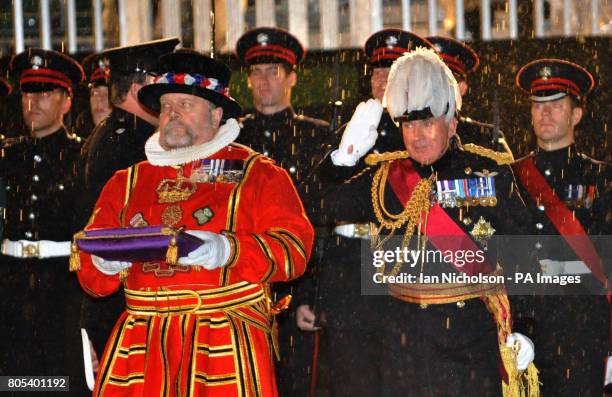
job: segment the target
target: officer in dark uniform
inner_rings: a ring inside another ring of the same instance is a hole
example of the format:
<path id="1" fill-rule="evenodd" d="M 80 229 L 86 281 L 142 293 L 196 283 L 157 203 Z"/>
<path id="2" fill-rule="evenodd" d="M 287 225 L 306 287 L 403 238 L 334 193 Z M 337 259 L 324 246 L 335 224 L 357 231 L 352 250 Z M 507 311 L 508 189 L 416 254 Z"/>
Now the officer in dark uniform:
<path id="1" fill-rule="evenodd" d="M 158 58 L 163 54 L 172 52 L 179 42 L 178 38 L 170 38 L 124 47 L 110 49 L 103 52 L 101 57 L 108 58 L 110 67 L 110 97 L 113 108 L 111 114 L 96 127 L 84 145 L 81 155 L 81 181 L 83 190 L 79 205 L 80 218 L 75 226 L 75 230 L 81 230 L 86 225 L 88 218 L 103 187 L 116 171 L 145 160 L 144 146 L 146 141 L 154 132 L 157 126 L 157 116 L 151 114 L 138 102 L 137 93 L 140 88 L 150 82 L 158 69 Z M 96 353 L 100 358 L 116 319 L 124 307 L 123 294 L 119 293 L 107 298 L 96 300 L 84 296 L 81 323 L 88 333 Z"/>
<path id="2" fill-rule="evenodd" d="M 111 101 L 113 108 L 110 116 L 97 126 L 85 144 L 82 155 L 84 162 L 84 177 L 86 201 L 84 207 L 87 214 L 89 214 L 102 188 L 115 171 L 129 166 L 145 159 L 144 152 L 144 144 L 157 127 L 157 117 L 149 113 L 138 103 L 136 95 L 139 88 L 151 81 L 156 70 L 158 57 L 166 53 L 170 53 L 179 42 L 178 38 L 170 38 L 144 43 L 132 46 L 115 48 L 104 51 L 101 55 L 109 60 L 111 72 L 110 79 Z"/>
<path id="3" fill-rule="evenodd" d="M 78 312 L 81 293 L 74 275 L 69 272 L 68 263 L 72 233 L 72 210 L 78 190 L 75 176 L 80 144 L 64 127 L 63 117 L 71 108 L 74 87 L 83 80 L 84 74 L 80 65 L 70 57 L 54 51 L 39 49 L 29 49 L 13 57 L 10 64 L 13 73 L 19 75 L 23 120 L 29 130 L 27 134 L 2 141 L 2 156 L 0 160 L 0 173 L 6 184 L 5 191 L 7 198 L 4 239 L 2 243 L 1 268 L 1 288 L 3 317 L 0 371 L 3 375 L 43 375 L 70 376 L 70 391 L 79 396 L 82 374 L 73 369 L 73 364 L 81 361 L 80 350 L 74 348 L 79 343 L 78 324 Z"/>
<path id="4" fill-rule="evenodd" d="M 416 249 L 417 235 L 425 235 L 428 250 L 458 252 L 451 236 L 461 236 L 464 249 L 484 253 L 485 261 L 466 263 L 453 259 L 447 261 L 431 260 L 414 267 L 406 265 L 395 268 L 395 261 L 375 270 L 369 257 L 362 257 L 361 272 L 355 263 L 353 271 L 362 274 L 362 293 L 376 293 L 379 288 L 370 280 L 385 275 L 420 272 L 440 275 L 444 273 L 475 275 L 494 274 L 496 262 L 511 265 L 520 260 L 490 238 L 496 234 L 522 233 L 524 226 L 520 223 L 525 210 L 513 187 L 513 179 L 509 167 L 498 165 L 494 159 L 481 156 L 453 144 L 460 98 L 456 82 L 435 52 L 429 49 L 417 49 L 398 59 L 392 66 L 385 99 L 390 115 L 400 122 L 406 151 L 369 155 L 368 162 L 373 165 L 344 184 L 327 198 L 337 222 L 370 222 L 373 227 L 369 247 L 394 250 L 396 245 L 389 246 L 383 241 L 387 234 L 408 242 L 406 247 Z M 393 297 L 380 297 L 380 310 L 386 312 L 385 320 L 378 323 L 377 335 L 379 339 L 381 388 L 374 396 L 412 395 L 417 396 L 502 396 L 502 376 L 498 370 L 500 354 L 518 341 L 516 356 L 504 354 L 503 368 L 509 373 L 514 369 L 529 369 L 529 376 L 534 374 L 529 365 L 534 353 L 530 341 L 522 335 L 512 332 L 508 322 L 492 321 L 492 313 L 509 312 L 508 299 L 503 288 L 493 283 L 465 285 L 465 290 L 445 283 L 419 284 L 387 281 L 386 288 Z M 518 387 L 516 377 L 509 377 L 509 387 Z M 408 89 L 419 95 L 407 95 Z M 354 140 L 354 149 L 360 145 Z"/>
<path id="5" fill-rule="evenodd" d="M 258 28 L 246 32 L 236 43 L 236 52 L 239 59 L 248 69 L 248 83 L 253 96 L 254 111 L 241 119 L 243 127 L 237 141 L 271 158 L 288 171 L 297 187 L 308 175 L 310 170 L 322 156 L 321 147 L 330 141 L 329 123 L 296 112 L 291 103 L 291 92 L 297 81 L 296 66 L 303 61 L 305 51 L 298 39 L 284 30 L 273 28 Z"/>
<path id="6" fill-rule="evenodd" d="M 3 109 L 0 109 L 2 117 L 2 121 L 0 121 L 0 140 L 5 139 L 4 133 L 5 129 L 9 123 L 3 119 L 8 118 L 7 112 L 6 99 L 13 91 L 12 87 L 6 79 L 0 77 L 0 103 Z"/>
<path id="7" fill-rule="evenodd" d="M 360 292 L 361 276 L 358 268 L 362 242 L 366 244 L 370 236 L 368 223 L 352 223 L 346 218 L 341 225 L 333 225 L 332 236 L 327 239 L 325 253 L 312 287 L 316 295 L 314 307 L 299 307 L 296 319 L 303 329 L 308 329 L 308 325 L 315 323 L 322 326 L 319 359 L 320 374 L 317 384 L 319 391 L 332 396 L 365 395 L 378 395 L 380 390 L 379 378 L 380 344 L 379 330 L 385 316 L 382 297 L 362 296 Z M 431 44 L 416 34 L 397 29 L 386 29 L 375 33 L 366 40 L 364 49 L 367 56 L 372 98 L 368 103 L 359 105 L 359 113 L 369 120 L 378 134 L 372 147 L 364 150 L 367 154 L 397 151 L 404 148 L 400 131 L 387 112 L 381 105 L 391 64 L 404 53 L 413 50 L 417 47 L 432 48 Z M 347 179 L 365 168 L 365 162 L 334 152 L 331 157 L 336 160 L 345 160 L 344 166 L 335 167 L 329 159 L 322 165 L 319 174 L 323 190 Z M 365 126 L 356 114 L 342 133 Z M 348 382 L 337 381 L 348 378 L 354 373 L 366 373 L 371 375 Z M 377 100 L 378 106 L 373 106 L 373 100 Z"/>
<path id="8" fill-rule="evenodd" d="M 110 114 L 111 110 L 109 91 L 110 69 L 108 59 L 98 54 L 91 54 L 81 62 L 87 77 L 87 85 L 88 99 L 86 109 L 77 116 L 76 125 L 76 130 L 81 137 L 86 138 L 90 135 L 95 126 L 103 120 Z"/>
<path id="9" fill-rule="evenodd" d="M 332 144 L 334 135 L 325 121 L 306 116 L 295 110 L 291 103 L 291 92 L 297 81 L 296 66 L 303 61 L 305 51 L 298 39 L 284 30 L 273 28 L 257 28 L 245 33 L 236 43 L 236 52 L 239 59 L 248 69 L 248 83 L 253 96 L 254 111 L 241 119 L 243 127 L 237 141 L 273 159 L 291 175 L 308 213 L 320 205 L 318 189 L 310 188 L 319 182 L 309 174 L 323 157 L 328 145 Z M 294 318 L 296 307 L 303 303 L 310 304 L 310 296 L 295 292 L 311 277 L 308 273 L 296 281 L 274 287 L 275 300 L 280 301 L 289 294 L 294 297 L 290 309 L 276 316 L 279 328 L 280 361 L 277 366 L 277 382 L 280 395 L 305 396 L 308 390 L 311 371 L 313 335 L 302 332 L 297 328 Z M 315 271 L 317 258 L 321 255 L 322 241 L 320 238 L 310 263 L 308 272 Z"/>
<path id="10" fill-rule="evenodd" d="M 516 79 L 517 85 L 530 97 L 532 122 L 537 142 L 537 148 L 513 166 L 534 218 L 534 233 L 540 236 L 535 242 L 534 251 L 540 261 L 540 274 L 548 276 L 566 275 L 580 277 L 581 283 L 565 288 L 563 297 L 544 290 L 542 296 L 536 296 L 533 306 L 528 306 L 523 314 L 534 319 L 533 339 L 538 347 L 536 362 L 541 372 L 542 388 L 545 396 L 601 396 L 604 377 L 604 356 L 609 351 L 610 329 L 610 318 L 605 285 L 609 273 L 610 255 L 609 247 L 598 246 L 597 242 L 584 244 L 580 241 L 590 241 L 587 236 L 610 235 L 612 231 L 612 218 L 611 169 L 609 165 L 590 158 L 576 149 L 575 131 L 583 115 L 586 95 L 594 88 L 594 80 L 589 72 L 577 64 L 557 59 L 539 59 L 524 66 L 518 73 Z"/>
<path id="11" fill-rule="evenodd" d="M 0 213 L 4 214 L 4 210 L 6 207 L 6 184 L 1 174 L 0 177 Z M 0 78 L 0 100 L 4 100 L 12 91 L 12 86 L 4 78 Z M 2 215 L 0 218 L 0 241 L 3 237 L 4 223 L 4 216 Z M 0 133 L 0 146 L 6 137 Z"/>
<path id="12" fill-rule="evenodd" d="M 437 36 L 426 37 L 433 45 L 436 51 L 452 72 L 457 80 L 461 96 L 464 97 L 468 90 L 468 75 L 473 73 L 478 69 L 480 62 L 479 58 L 475 51 L 464 43 L 453 38 Z M 511 157 L 512 153 L 505 139 L 503 132 L 499 130 L 499 127 L 492 124 L 485 123 L 474 120 L 464 115 L 460 115 L 457 130 L 458 134 L 463 144 L 471 143 L 503 153 L 507 153 Z"/>

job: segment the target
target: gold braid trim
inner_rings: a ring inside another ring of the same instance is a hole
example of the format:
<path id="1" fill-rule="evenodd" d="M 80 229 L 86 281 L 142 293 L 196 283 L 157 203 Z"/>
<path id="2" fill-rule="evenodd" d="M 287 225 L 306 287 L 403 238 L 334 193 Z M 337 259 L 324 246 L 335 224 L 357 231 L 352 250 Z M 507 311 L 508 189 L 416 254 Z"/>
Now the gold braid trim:
<path id="1" fill-rule="evenodd" d="M 510 335 L 512 331 L 511 327 L 510 304 L 506 293 L 486 294 L 482 298 L 489 311 L 493 316 L 498 329 L 498 340 L 500 355 L 505 369 L 508 376 L 508 383 L 502 382 L 502 393 L 503 397 L 540 397 L 538 371 L 534 364 L 531 362 L 525 371 L 520 371 L 517 367 L 517 354 L 519 353 L 512 348 L 506 346 L 506 338 Z"/>
<path id="2" fill-rule="evenodd" d="M 471 143 L 462 144 L 462 148 L 466 151 L 472 153 L 494 160 L 498 165 L 507 165 L 514 162 L 513 154 L 509 153 L 498 152 L 491 149 L 487 148 Z"/>
<path id="3" fill-rule="evenodd" d="M 403 210 L 398 214 L 392 214 L 385 208 L 384 204 L 385 188 L 391 162 L 385 161 L 374 174 L 371 190 L 372 204 L 379 226 L 372 234 L 372 249 L 379 249 L 389 238 L 393 236 L 395 231 L 405 225 L 406 226 L 402 245 L 402 249 L 406 247 L 414 233 L 416 227 L 419 239 L 418 243 L 420 247 L 426 243 L 426 239 L 421 240 L 421 224 L 424 222 L 426 224 L 430 206 L 430 194 L 433 184 L 431 179 L 423 179 L 418 182 L 414 189 L 408 202 Z M 401 267 L 401 263 L 397 261 L 394 267 L 389 274 L 393 276 L 398 274 Z M 379 236 L 384 229 L 388 229 L 388 235 L 381 240 Z M 384 274 L 385 265 L 378 269 L 378 272 Z"/>
<path id="4" fill-rule="evenodd" d="M 387 152 L 376 154 L 374 153 L 367 155 L 365 161 L 367 165 L 372 166 L 382 162 L 390 161 L 400 159 L 404 159 L 409 158 L 409 153 L 406 151 L 396 151 L 394 152 Z"/>

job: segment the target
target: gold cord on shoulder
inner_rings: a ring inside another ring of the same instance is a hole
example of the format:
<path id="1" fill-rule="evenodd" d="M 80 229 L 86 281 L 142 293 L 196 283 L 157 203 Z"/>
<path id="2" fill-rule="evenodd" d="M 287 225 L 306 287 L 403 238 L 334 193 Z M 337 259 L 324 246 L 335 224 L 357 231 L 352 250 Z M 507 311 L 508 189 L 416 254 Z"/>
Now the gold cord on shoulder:
<path id="1" fill-rule="evenodd" d="M 409 158 L 409 153 L 406 151 L 393 151 L 395 152 L 373 153 L 366 156 L 365 161 L 367 165 L 372 166 L 382 162 Z"/>
<path id="2" fill-rule="evenodd" d="M 462 144 L 462 148 L 466 151 L 472 153 L 494 160 L 498 165 L 507 165 L 513 163 L 514 159 L 511 153 L 506 153 L 494 151 L 494 150 L 470 143 Z"/>

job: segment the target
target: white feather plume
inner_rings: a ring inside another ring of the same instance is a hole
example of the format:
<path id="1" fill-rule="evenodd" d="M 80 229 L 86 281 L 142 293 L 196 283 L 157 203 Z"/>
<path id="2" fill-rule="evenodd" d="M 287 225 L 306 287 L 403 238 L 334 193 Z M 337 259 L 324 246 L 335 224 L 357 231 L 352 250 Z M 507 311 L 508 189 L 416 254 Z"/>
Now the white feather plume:
<path id="1" fill-rule="evenodd" d="M 413 51 L 405 54 L 394 62 L 391 68 L 383 101 L 384 106 L 388 109 L 389 113 L 393 118 L 401 116 L 406 112 L 416 111 L 429 107 L 434 117 L 443 116 L 448 123 L 461 107 L 461 98 L 455 78 L 450 70 L 433 50 L 419 47 Z"/>

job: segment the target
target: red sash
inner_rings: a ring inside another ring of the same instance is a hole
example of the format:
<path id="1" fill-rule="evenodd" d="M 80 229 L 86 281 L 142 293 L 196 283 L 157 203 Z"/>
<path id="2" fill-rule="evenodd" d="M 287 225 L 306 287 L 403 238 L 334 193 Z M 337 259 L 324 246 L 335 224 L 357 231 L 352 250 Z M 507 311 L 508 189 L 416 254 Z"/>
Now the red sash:
<path id="1" fill-rule="evenodd" d="M 428 239 L 437 250 L 444 251 L 455 251 L 462 250 L 475 252 L 481 249 L 464 230 L 459 227 L 453 219 L 436 203 L 430 208 L 427 225 L 421 224 L 421 232 L 426 234 Z M 407 204 L 416 185 L 421 179 L 420 175 L 416 172 L 410 159 L 394 161 L 390 165 L 389 173 L 387 179 L 393 191 L 403 205 Z M 475 261 L 467 262 L 462 267 L 452 263 L 456 270 L 469 275 L 486 274 L 492 273 L 495 268 L 485 260 L 480 263 Z"/>
<path id="2" fill-rule="evenodd" d="M 428 239 L 436 249 L 443 251 L 470 250 L 474 252 L 481 249 L 455 222 L 436 202 L 429 210 L 427 225 L 421 225 L 421 232 L 426 233 Z M 395 161 L 391 163 L 387 179 L 393 191 L 404 207 L 408 202 L 414 189 L 421 178 L 414 168 L 410 159 Z M 498 339 L 501 347 L 505 344 L 506 337 L 511 333 L 512 318 L 508 300 L 505 293 L 484 294 L 481 298 L 491 313 L 498 328 Z M 493 273 L 494 267 L 485 260 L 481 263 L 475 262 L 466 263 L 463 267 L 453 263 L 454 268 L 458 271 L 469 275 L 486 274 Z M 508 385 L 509 377 L 505 365 L 508 364 L 502 361 L 500 363 L 500 374 L 503 381 Z"/>
<path id="3" fill-rule="evenodd" d="M 575 216 L 559 198 L 536 167 L 532 157 L 529 157 L 513 165 L 521 182 L 531 197 L 536 203 L 544 205 L 546 215 L 550 220 L 557 231 L 564 239 L 581 261 L 585 263 L 596 278 L 607 288 L 608 284 L 607 279 L 604 273 L 602 261 L 583 227 Z"/>

